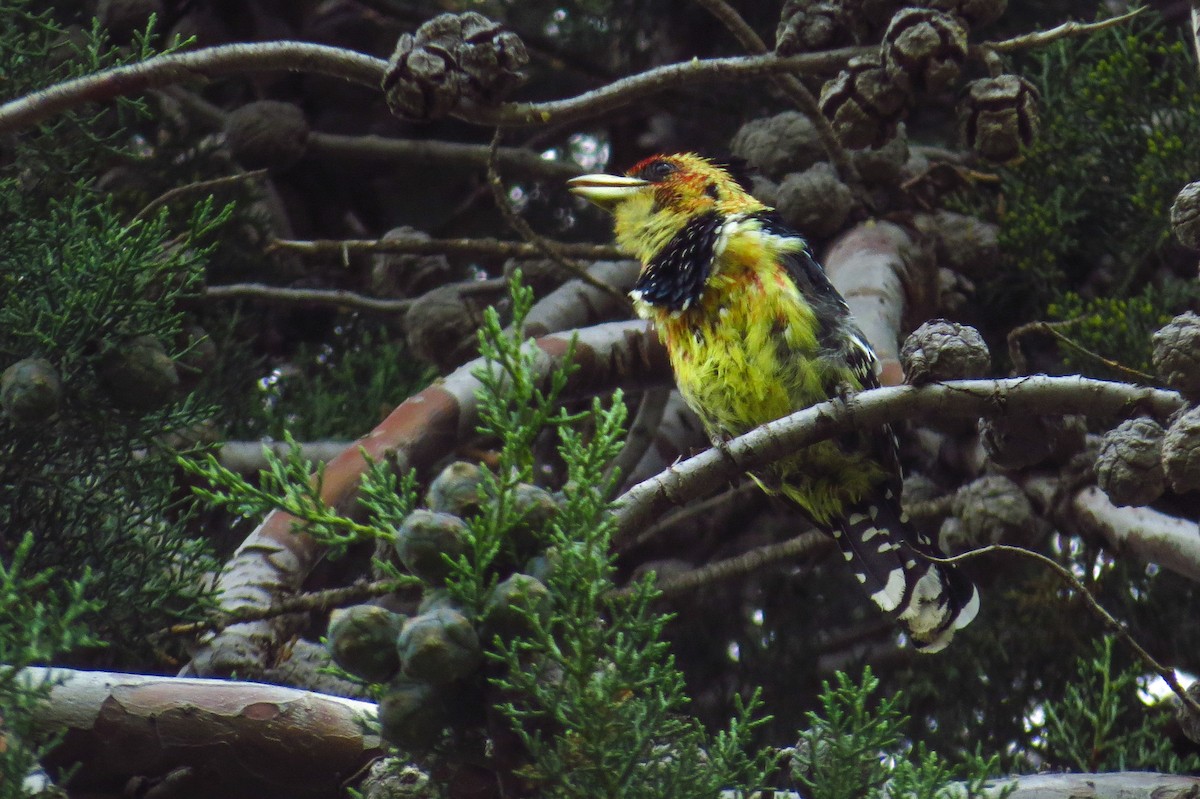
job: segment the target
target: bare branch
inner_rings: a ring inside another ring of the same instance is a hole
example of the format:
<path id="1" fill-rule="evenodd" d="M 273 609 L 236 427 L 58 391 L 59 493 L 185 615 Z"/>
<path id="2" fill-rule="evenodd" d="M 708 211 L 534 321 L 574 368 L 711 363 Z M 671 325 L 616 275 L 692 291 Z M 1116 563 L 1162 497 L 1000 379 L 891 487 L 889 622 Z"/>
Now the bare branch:
<path id="1" fill-rule="evenodd" d="M 348 586 L 307 593 L 285 598 L 274 604 L 266 607 L 239 608 L 228 612 L 220 613 L 209 619 L 183 624 L 179 624 L 157 631 L 154 636 L 167 636 L 192 635 L 207 631 L 219 632 L 232 624 L 264 620 L 291 613 L 323 612 L 394 593 L 402 588 L 420 586 L 421 580 L 415 577 L 370 582 L 360 580 Z"/>
<path id="2" fill-rule="evenodd" d="M 269 450 L 282 459 L 289 453 L 289 443 L 284 441 L 227 441 L 221 443 L 216 454 L 219 463 L 226 468 L 241 474 L 251 474 L 267 467 L 267 463 L 264 450 Z M 347 448 L 351 442 L 333 440 L 299 443 L 301 460 L 313 463 L 321 463 L 331 460 Z"/>
<path id="3" fill-rule="evenodd" d="M 378 88 L 387 64 L 384 60 L 349 50 L 301 42 L 281 41 L 249 44 L 232 44 L 155 57 L 136 64 L 116 67 L 54 85 L 0 106 L 0 134 L 26 128 L 84 103 L 102 101 L 176 84 L 247 72 L 290 71 L 323 74 Z M 568 123 L 590 118 L 672 88 L 715 80 L 746 80 L 778 73 L 827 73 L 843 66 L 851 57 L 868 52 L 868 48 L 854 47 L 780 58 L 769 54 L 760 56 L 694 60 L 662 66 L 617 81 L 569 99 L 539 103 L 508 103 L 488 108 L 464 102 L 453 115 L 470 123 L 492 127 L 514 127 Z"/>
<path id="4" fill-rule="evenodd" d="M 302 42 L 279 41 L 247 44 L 233 44 L 153 57 L 142 62 L 115 67 L 53 85 L 0 106 L 0 133 L 12 132 L 32 126 L 85 103 L 109 101 L 117 97 L 142 93 L 151 89 L 182 83 L 202 82 L 225 75 L 267 71 L 290 71 L 322 74 L 377 88 L 386 65 L 384 60 L 341 48 Z"/>
<path id="5" fill-rule="evenodd" d="M 899 360 L 899 335 L 905 309 L 906 295 L 903 278 L 908 269 L 905 259 L 906 251 L 912 248 L 914 242 L 904 228 L 889 222 L 871 221 L 856 225 L 836 239 L 825 255 L 825 268 L 830 280 L 845 299 L 859 326 L 879 358 L 883 369 L 879 379 L 883 385 L 896 385 L 903 382 L 904 376 Z"/>
<path id="6" fill-rule="evenodd" d="M 314 132 L 308 136 L 306 154 L 331 159 L 385 161 L 393 163 L 443 164 L 485 169 L 489 150 L 488 145 L 480 145 L 422 139 L 402 139 L 373 135 L 353 136 Z M 543 159 L 538 153 L 519 147 L 500 147 L 497 151 L 497 159 L 502 170 L 523 176 L 551 181 L 564 181 L 581 173 L 580 167 L 567 161 Z"/>
<path id="7" fill-rule="evenodd" d="M 1069 21 L 1046 31 L 1038 31 L 995 42 L 990 42 L 979 45 L 979 49 L 989 49 L 1002 54 L 1045 45 L 1064 38 L 1084 35 L 1120 25 L 1145 11 L 1150 6 L 1142 6 L 1123 15 L 1092 23 L 1084 23 Z"/>
<path id="8" fill-rule="evenodd" d="M 532 259 L 545 257 L 534 245 L 524 242 L 480 238 L 476 239 L 413 239 L 296 240 L 274 239 L 268 247 L 268 251 L 285 251 L 305 255 L 338 255 L 344 258 L 357 254 L 395 253 L 429 255 L 440 254 L 464 256 Z M 554 247 L 565 256 L 593 260 L 618 260 L 628 256 L 614 246 L 555 242 Z"/>
<path id="9" fill-rule="evenodd" d="M 181 197 L 204 193 L 219 188 L 265 177 L 268 170 L 261 169 L 187 184 L 170 189 L 149 202 L 133 218 L 132 222 L 143 221 L 158 209 Z"/>
<path id="10" fill-rule="evenodd" d="M 783 542 L 757 547 L 741 554 L 705 565 L 689 571 L 674 575 L 657 584 L 656 588 L 665 596 L 671 596 L 691 591 L 716 582 L 742 576 L 782 561 L 792 561 L 808 555 L 830 551 L 836 546 L 830 537 L 818 531 L 810 531 Z M 613 592 L 615 596 L 632 594 L 632 588 L 624 587 Z"/>
<path id="11" fill-rule="evenodd" d="M 204 298 L 217 299 L 239 299 L 246 298 L 278 303 L 297 304 L 321 304 L 376 313 L 395 314 L 404 314 L 420 298 L 388 299 L 370 297 L 345 290 L 307 289 L 273 286 L 255 283 L 242 283 L 209 286 L 204 289 Z M 453 285 L 465 294 L 490 294 L 504 291 L 508 281 L 502 277 L 487 280 L 465 282 Z"/>
<path id="12" fill-rule="evenodd" d="M 903 419 L 994 416 L 1006 413 L 1051 415 L 1077 413 L 1098 417 L 1125 416 L 1139 409 L 1163 419 L 1185 404 L 1176 392 L 1074 376 L 1052 377 L 1039 375 L 1001 380 L 961 380 L 919 387 L 905 386 L 887 387 L 821 403 L 760 427 L 717 448 L 703 452 L 633 487 L 618 500 L 616 544 L 635 534 L 670 507 L 681 506 L 698 497 L 707 495 L 743 474 L 795 453 L 798 448 L 853 430 L 874 428 Z"/>

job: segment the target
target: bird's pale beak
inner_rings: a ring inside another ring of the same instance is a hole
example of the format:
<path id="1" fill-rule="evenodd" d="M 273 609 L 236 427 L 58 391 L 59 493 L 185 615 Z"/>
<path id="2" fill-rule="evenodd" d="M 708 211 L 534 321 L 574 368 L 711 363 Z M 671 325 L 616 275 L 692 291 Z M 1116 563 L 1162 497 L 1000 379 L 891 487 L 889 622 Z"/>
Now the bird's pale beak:
<path id="1" fill-rule="evenodd" d="M 645 187 L 651 185 L 649 181 L 631 177 L 603 174 L 588 174 L 569 179 L 567 184 L 571 192 L 606 210 L 612 210 L 618 203 L 631 197 Z"/>

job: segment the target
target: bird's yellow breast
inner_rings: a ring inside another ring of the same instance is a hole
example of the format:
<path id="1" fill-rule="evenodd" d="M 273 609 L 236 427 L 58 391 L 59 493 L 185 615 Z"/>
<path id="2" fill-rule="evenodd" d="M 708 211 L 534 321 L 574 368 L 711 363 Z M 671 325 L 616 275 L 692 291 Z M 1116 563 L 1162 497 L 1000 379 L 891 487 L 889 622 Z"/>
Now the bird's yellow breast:
<path id="1" fill-rule="evenodd" d="M 669 353 L 680 392 L 714 435 L 737 435 L 824 398 L 823 377 L 814 360 L 818 349 L 815 314 L 778 262 L 777 252 L 771 252 L 760 237 L 734 234 L 715 264 L 700 301 L 679 314 L 644 305 L 639 310 L 654 322 Z"/>
<path id="2" fill-rule="evenodd" d="M 816 314 L 778 260 L 785 246 L 804 246 L 750 233 L 732 235 L 714 264 L 701 299 L 683 312 L 672 312 L 639 302 L 638 313 L 653 321 L 670 357 L 679 391 L 715 440 L 736 436 L 830 397 L 830 386 L 842 384 L 861 389 L 851 370 L 820 357 Z M 846 452 L 832 442 L 821 442 L 775 465 L 765 479 L 799 504 L 820 524 L 840 513 L 844 503 L 858 501 L 884 474 L 859 453 Z"/>

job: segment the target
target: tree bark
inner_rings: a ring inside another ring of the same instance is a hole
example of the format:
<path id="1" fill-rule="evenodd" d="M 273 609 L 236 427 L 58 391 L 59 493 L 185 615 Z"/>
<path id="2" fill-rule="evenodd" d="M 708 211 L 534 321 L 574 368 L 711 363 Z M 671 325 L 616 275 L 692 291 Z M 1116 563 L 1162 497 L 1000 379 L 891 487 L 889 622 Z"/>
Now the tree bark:
<path id="1" fill-rule="evenodd" d="M 368 732 L 365 723 L 375 719 L 376 704 L 267 684 L 58 669 L 28 668 L 22 673 L 34 681 L 49 675 L 61 682 L 35 711 L 38 730 L 64 737 L 42 764 L 53 773 L 79 764 L 68 785 L 74 791 L 121 794 L 130 780 L 170 781 L 189 788 L 188 795 L 257 799 L 264 796 L 288 796 L 306 799 L 341 799 L 346 783 L 383 750 L 379 737 Z"/>

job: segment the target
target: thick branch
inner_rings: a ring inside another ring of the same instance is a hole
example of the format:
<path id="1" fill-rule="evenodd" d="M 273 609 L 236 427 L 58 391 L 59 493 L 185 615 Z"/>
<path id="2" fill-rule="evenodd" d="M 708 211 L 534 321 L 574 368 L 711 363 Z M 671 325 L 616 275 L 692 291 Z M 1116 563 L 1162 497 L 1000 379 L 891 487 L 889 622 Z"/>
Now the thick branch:
<path id="1" fill-rule="evenodd" d="M 383 751 L 378 737 L 368 734 L 362 721 L 376 717 L 375 704 L 267 684 L 53 669 L 50 675 L 63 682 L 51 691 L 49 700 L 33 707 L 39 730 L 65 735 L 44 763 L 49 768 L 78 767 L 71 780 L 72 791 L 120 795 L 131 777 L 177 775 L 199 795 L 252 799 L 274 795 L 319 799 L 343 797 L 345 781 Z M 33 681 L 47 677 L 49 669 L 29 668 L 22 674 Z"/>
<path id="2" fill-rule="evenodd" d="M 1200 539 L 1195 522 L 1176 518 L 1147 507 L 1116 507 L 1098 487 L 1090 486 L 1078 491 L 1070 505 L 1070 510 L 1075 519 L 1089 531 L 1102 537 L 1115 552 L 1122 553 L 1128 552 L 1145 561 L 1154 563 L 1184 576 L 1191 580 L 1200 582 Z"/>
<path id="3" fill-rule="evenodd" d="M 906 295 L 903 278 L 907 269 L 904 258 L 906 250 L 913 246 L 912 239 L 903 228 L 888 222 L 867 221 L 851 228 L 832 244 L 825 256 L 825 267 L 830 280 L 846 300 L 860 328 L 883 365 L 880 380 L 883 385 L 899 385 L 905 377 L 899 361 L 899 335 L 905 309 Z"/>
<path id="4" fill-rule="evenodd" d="M 632 488 L 618 501 L 618 542 L 637 532 L 668 509 L 713 492 L 740 475 L 794 454 L 798 448 L 854 430 L 874 428 L 903 419 L 935 419 L 947 416 L 977 417 L 1011 414 L 1083 414 L 1100 417 L 1114 417 L 1142 410 L 1163 418 L 1184 405 L 1183 399 L 1175 392 L 1073 376 L 1053 377 L 1041 375 L 1001 380 L 962 380 L 920 387 L 888 387 L 822 403 L 760 427 L 716 449 L 707 450 Z"/>

